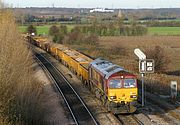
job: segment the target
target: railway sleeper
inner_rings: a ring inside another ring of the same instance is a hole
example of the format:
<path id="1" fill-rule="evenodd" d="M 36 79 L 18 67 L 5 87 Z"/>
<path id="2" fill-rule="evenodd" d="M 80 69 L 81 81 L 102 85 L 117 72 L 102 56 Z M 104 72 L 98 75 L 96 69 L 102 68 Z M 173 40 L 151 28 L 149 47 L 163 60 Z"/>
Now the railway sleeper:
<path id="1" fill-rule="evenodd" d="M 109 107 L 112 113 L 117 114 L 121 114 L 134 113 L 136 111 L 136 107 L 131 103 L 127 104 L 119 103 L 109 102 Z"/>

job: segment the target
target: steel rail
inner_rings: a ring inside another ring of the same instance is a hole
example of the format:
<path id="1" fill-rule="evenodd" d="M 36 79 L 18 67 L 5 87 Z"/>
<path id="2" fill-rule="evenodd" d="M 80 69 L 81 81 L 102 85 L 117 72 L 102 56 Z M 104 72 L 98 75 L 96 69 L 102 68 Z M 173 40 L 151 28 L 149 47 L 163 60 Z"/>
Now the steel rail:
<path id="1" fill-rule="evenodd" d="M 115 117 L 119 120 L 122 125 L 131 124 L 144 125 L 144 123 L 142 122 L 132 114 L 127 116 L 125 115 L 118 115 Z M 132 122 L 132 120 L 133 120 L 133 121 Z"/>
<path id="2" fill-rule="evenodd" d="M 92 114 L 87 107 L 81 98 L 73 88 L 69 82 L 57 68 L 44 56 L 36 51 L 35 53 L 37 54 L 36 56 L 43 66 L 47 70 L 49 75 L 52 79 L 54 81 L 55 85 L 58 89 L 58 90 L 61 94 L 63 98 L 64 99 L 67 106 L 72 115 L 73 118 L 75 122 L 75 124 L 80 125 L 78 124 L 82 124 L 77 120 L 77 117 L 73 111 L 73 110 L 70 105 L 68 100 L 58 84 L 57 81 L 53 76 L 48 69 L 44 64 L 45 63 L 47 63 L 52 66 L 55 71 L 64 79 L 73 92 L 77 97 L 86 110 L 90 116 L 92 120 L 95 125 L 98 125 L 98 123 L 95 119 Z M 42 60 L 41 60 L 37 57 L 38 55 L 42 57 L 46 62 L 43 63 Z"/>
<path id="3" fill-rule="evenodd" d="M 56 85 L 55 86 L 62 96 L 71 114 L 74 120 L 75 124 L 79 124 L 78 123 L 72 110 L 68 102 L 63 93 L 59 87 L 57 83 L 50 72 L 48 70 L 45 66 L 39 59 L 38 57 L 34 56 L 38 61 L 38 64 L 42 67 L 45 72 L 50 78 L 50 80 L 52 80 L 54 84 L 52 85 Z"/>
<path id="4" fill-rule="evenodd" d="M 139 120 L 136 116 L 132 115 L 131 115 L 134 120 L 140 125 L 144 125 L 144 123 Z"/>

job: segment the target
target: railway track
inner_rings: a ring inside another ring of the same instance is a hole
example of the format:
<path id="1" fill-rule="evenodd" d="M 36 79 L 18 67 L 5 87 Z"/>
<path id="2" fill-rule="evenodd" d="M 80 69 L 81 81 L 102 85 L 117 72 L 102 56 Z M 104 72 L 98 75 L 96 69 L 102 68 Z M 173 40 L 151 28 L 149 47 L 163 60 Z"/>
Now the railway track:
<path id="1" fill-rule="evenodd" d="M 179 111 L 177 107 L 176 107 L 164 100 L 155 95 L 151 94 L 147 92 L 146 93 L 146 98 L 148 101 L 146 102 L 151 103 L 162 109 L 167 112 L 171 115 L 173 115 L 171 116 L 178 120 L 180 120 L 180 109 Z"/>
<path id="2" fill-rule="evenodd" d="M 71 114 L 73 119 L 74 119 L 75 124 L 81 125 L 82 124 L 90 125 L 97 124 L 95 125 L 99 124 L 89 111 L 89 110 L 87 111 L 91 114 L 85 113 L 83 113 L 85 112 L 78 109 L 81 109 L 77 107 L 84 107 L 79 105 L 72 95 L 75 96 L 71 93 L 74 93 L 78 95 L 76 92 L 70 92 L 69 88 L 74 90 L 73 88 L 67 80 L 57 68 L 53 66 L 53 64 L 49 61 L 48 61 L 46 53 L 41 54 L 35 53 L 36 57 L 42 64 L 45 68 L 55 84 L 58 90 L 61 94 L 64 99 L 69 110 Z M 133 124 L 134 125 L 145 125 L 143 124 L 145 123 L 140 120 L 134 115 L 118 115 L 118 117 L 117 117 L 120 123 L 120 124 L 125 125 Z M 81 98 L 80 97 L 76 97 L 79 98 L 83 102 Z M 85 107 L 85 110 L 89 108 Z M 88 114 L 89 116 L 85 115 Z M 50 73 L 53 72 L 55 73 Z M 69 83 L 64 83 L 67 82 Z M 86 106 L 85 103 L 84 105 Z M 50 68 L 47 68 L 48 67 Z M 61 77 L 63 78 L 60 78 Z M 65 80 L 62 80 L 63 79 Z M 67 85 L 64 85 L 65 84 Z"/>
<path id="3" fill-rule="evenodd" d="M 136 125 L 144 125 L 137 117 L 132 114 L 133 115 L 118 115 L 116 116 L 122 125 L 131 125 L 129 124 Z"/>
<path id="4" fill-rule="evenodd" d="M 41 64 L 48 72 L 48 73 L 54 82 L 55 85 L 62 96 L 69 110 L 76 125 L 85 125 L 83 124 L 90 125 L 97 125 L 99 124 L 93 116 L 86 105 L 78 94 L 73 88 L 68 81 L 59 70 L 55 67 L 53 65 L 49 60 L 45 58 L 44 54 L 47 54 L 45 53 L 38 53 L 36 50 L 35 55 L 35 56 L 37 59 Z"/>
<path id="5" fill-rule="evenodd" d="M 131 116 L 139 125 L 143 125 L 145 124 L 136 117 L 137 116 L 132 115 Z"/>

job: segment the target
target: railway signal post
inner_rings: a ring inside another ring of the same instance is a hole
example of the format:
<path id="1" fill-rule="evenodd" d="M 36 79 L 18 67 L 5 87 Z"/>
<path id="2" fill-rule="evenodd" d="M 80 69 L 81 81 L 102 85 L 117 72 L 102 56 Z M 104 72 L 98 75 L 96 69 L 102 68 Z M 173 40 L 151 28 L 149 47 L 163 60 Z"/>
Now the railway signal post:
<path id="1" fill-rule="evenodd" d="M 146 55 L 139 49 L 138 48 L 134 50 L 135 55 L 138 56 L 139 60 L 139 72 L 141 73 L 141 77 L 142 81 L 141 79 L 142 83 L 142 108 L 144 105 L 144 74 L 147 73 L 153 73 L 154 71 L 154 60 L 152 59 L 146 59 Z"/>

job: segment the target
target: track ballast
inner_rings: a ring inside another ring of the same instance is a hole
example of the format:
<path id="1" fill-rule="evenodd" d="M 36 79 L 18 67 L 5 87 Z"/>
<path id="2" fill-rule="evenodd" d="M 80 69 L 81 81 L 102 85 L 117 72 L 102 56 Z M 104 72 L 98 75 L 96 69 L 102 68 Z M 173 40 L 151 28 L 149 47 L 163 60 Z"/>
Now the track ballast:
<path id="1" fill-rule="evenodd" d="M 36 57 L 42 64 L 46 68 L 53 79 L 58 90 L 60 92 L 64 99 L 68 108 L 69 109 L 74 120 L 76 124 L 81 125 L 85 124 L 88 125 L 96 125 L 98 124 L 94 117 L 92 116 L 91 112 L 90 112 L 85 104 L 80 97 L 73 88 L 67 80 L 57 68 L 53 66 L 51 62 L 45 58 L 44 54 L 47 54 L 45 53 L 42 54 L 35 52 L 35 55 Z"/>

